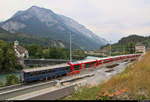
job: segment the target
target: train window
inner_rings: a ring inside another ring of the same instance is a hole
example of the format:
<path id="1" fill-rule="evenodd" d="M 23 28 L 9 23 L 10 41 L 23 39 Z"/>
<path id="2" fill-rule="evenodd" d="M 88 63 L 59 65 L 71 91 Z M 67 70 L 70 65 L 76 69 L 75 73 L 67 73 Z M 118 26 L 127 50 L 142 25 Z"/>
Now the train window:
<path id="1" fill-rule="evenodd" d="M 64 67 L 64 70 L 69 70 L 71 68 L 69 67 Z"/>
<path id="2" fill-rule="evenodd" d="M 102 61 L 98 61 L 98 64 L 102 64 Z"/>
<path id="3" fill-rule="evenodd" d="M 83 63 L 82 65 L 82 69 L 83 69 L 85 65 Z"/>
<path id="4" fill-rule="evenodd" d="M 55 69 L 52 69 L 52 72 L 55 72 Z"/>
<path id="5" fill-rule="evenodd" d="M 51 70 L 49 68 L 48 73 L 51 73 Z"/>
<path id="6" fill-rule="evenodd" d="M 62 67 L 61 70 L 62 71 L 66 70 L 66 67 Z"/>
<path id="7" fill-rule="evenodd" d="M 63 69 L 68 72 L 70 70 L 70 66 L 66 67 Z"/>
<path id="8" fill-rule="evenodd" d="M 35 73 L 38 75 L 40 75 L 41 74 L 39 70 L 38 72 Z"/>
<path id="9" fill-rule="evenodd" d="M 45 74 L 47 72 L 43 71 L 42 70 L 42 74 Z"/>
<path id="10" fill-rule="evenodd" d="M 86 68 L 91 67 L 97 64 L 95 63 L 97 62 L 93 62 L 85 64 L 85 66 Z"/>
<path id="11" fill-rule="evenodd" d="M 74 70 L 79 70 L 80 69 L 80 65 L 74 65 Z"/>
<path id="12" fill-rule="evenodd" d="M 48 72 L 48 70 L 45 70 L 46 75 Z"/>
<path id="13" fill-rule="evenodd" d="M 64 67 L 61 69 L 66 70 L 67 70 L 67 67 Z"/>
<path id="14" fill-rule="evenodd" d="M 56 67 L 55 72 L 59 72 L 62 71 L 62 68 L 57 68 Z"/>
<path id="15" fill-rule="evenodd" d="M 29 73 L 25 73 L 25 77 L 28 77 L 29 75 Z"/>
<path id="16" fill-rule="evenodd" d="M 30 72 L 30 76 L 34 76 L 34 72 Z"/>
<path id="17" fill-rule="evenodd" d="M 37 75 L 37 72 L 34 72 L 34 75 Z"/>
<path id="18" fill-rule="evenodd" d="M 104 63 L 110 62 L 109 61 L 109 59 L 105 60 L 104 59 Z"/>

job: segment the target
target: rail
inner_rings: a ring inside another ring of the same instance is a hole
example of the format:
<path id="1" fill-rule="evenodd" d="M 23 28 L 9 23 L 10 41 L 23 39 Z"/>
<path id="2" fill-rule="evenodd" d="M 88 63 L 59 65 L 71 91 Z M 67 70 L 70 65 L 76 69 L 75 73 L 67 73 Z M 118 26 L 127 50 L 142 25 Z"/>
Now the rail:
<path id="1" fill-rule="evenodd" d="M 30 86 L 26 86 L 19 88 L 7 91 L 3 92 L 0 93 L 0 100 L 3 100 L 14 97 L 19 95 L 28 93 L 34 91 L 42 89 L 55 85 L 57 83 L 55 81 L 51 81 L 49 82 L 41 83 Z"/>

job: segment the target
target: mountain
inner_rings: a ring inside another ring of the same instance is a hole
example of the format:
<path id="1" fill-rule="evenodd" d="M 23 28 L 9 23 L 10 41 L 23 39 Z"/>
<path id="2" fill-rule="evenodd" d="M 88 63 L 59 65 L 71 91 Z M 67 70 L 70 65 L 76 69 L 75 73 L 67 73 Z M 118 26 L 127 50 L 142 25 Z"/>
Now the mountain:
<path id="1" fill-rule="evenodd" d="M 1 25 L 2 28 L 12 33 L 16 33 L 23 32 L 34 35 L 44 37 L 50 37 L 57 40 L 60 40 L 69 42 L 69 34 L 71 31 L 72 37 L 72 42 L 77 45 L 84 49 L 99 49 L 100 47 L 101 46 L 106 44 L 106 40 L 98 36 L 91 31 L 86 28 L 85 27 L 74 20 L 68 17 L 66 17 L 62 15 L 57 14 L 52 11 L 48 9 L 42 8 L 36 6 L 32 6 L 32 7 L 24 11 L 19 11 L 13 16 L 9 19 L 3 22 Z"/>
<path id="2" fill-rule="evenodd" d="M 0 27 L 0 33 L 9 33 L 9 32 Z"/>

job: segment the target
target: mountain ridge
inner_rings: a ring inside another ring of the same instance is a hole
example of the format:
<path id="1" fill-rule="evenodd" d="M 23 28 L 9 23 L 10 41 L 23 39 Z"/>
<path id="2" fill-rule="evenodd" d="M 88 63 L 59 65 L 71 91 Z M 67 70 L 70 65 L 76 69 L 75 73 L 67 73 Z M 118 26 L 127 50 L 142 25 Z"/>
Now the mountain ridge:
<path id="1" fill-rule="evenodd" d="M 1 24 L 1 27 L 6 30 L 12 33 L 20 33 L 18 32 L 26 33 L 39 36 L 44 36 L 53 38 L 57 40 L 62 40 L 70 42 L 69 41 L 69 34 L 71 31 L 72 37 L 72 42 L 76 44 L 76 45 L 80 45 L 83 49 L 99 49 L 100 47 L 101 46 L 106 44 L 106 41 L 102 38 L 101 38 L 85 27 L 74 20 L 68 17 L 54 13 L 54 12 L 48 9 L 42 8 L 35 6 L 33 6 L 23 11 L 19 11 L 12 16 L 12 17 Z"/>
<path id="2" fill-rule="evenodd" d="M 142 44 L 146 46 L 146 48 L 150 48 L 150 36 L 146 36 L 146 37 L 134 34 L 130 35 L 126 37 L 121 38 L 117 43 L 111 45 L 112 51 L 113 52 L 119 52 L 117 51 L 122 52 L 124 51 L 122 50 L 127 50 L 127 46 L 130 44 L 134 45 L 133 46 L 134 49 L 135 47 L 135 45 L 138 44 Z M 102 49 L 99 50 L 103 51 L 107 51 L 105 50 L 109 51 L 110 47 L 109 49 L 109 45 L 106 45 L 100 48 Z"/>

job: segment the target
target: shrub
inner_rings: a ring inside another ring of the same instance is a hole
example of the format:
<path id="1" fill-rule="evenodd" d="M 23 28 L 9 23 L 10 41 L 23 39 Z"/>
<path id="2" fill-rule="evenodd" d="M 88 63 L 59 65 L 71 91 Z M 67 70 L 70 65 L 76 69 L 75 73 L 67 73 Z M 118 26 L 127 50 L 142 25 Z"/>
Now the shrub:
<path id="1" fill-rule="evenodd" d="M 19 80 L 15 74 L 10 74 L 6 76 L 6 85 L 13 85 L 19 83 Z"/>
<path id="2" fill-rule="evenodd" d="M 3 84 L 0 80 L 0 87 L 4 86 L 3 85 Z"/>
<path id="3" fill-rule="evenodd" d="M 22 70 L 23 69 L 22 65 L 18 64 L 14 67 L 18 70 Z"/>

